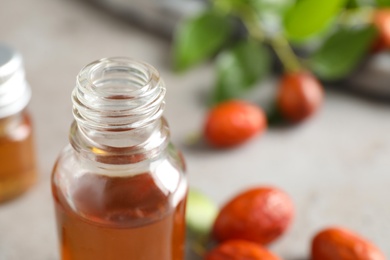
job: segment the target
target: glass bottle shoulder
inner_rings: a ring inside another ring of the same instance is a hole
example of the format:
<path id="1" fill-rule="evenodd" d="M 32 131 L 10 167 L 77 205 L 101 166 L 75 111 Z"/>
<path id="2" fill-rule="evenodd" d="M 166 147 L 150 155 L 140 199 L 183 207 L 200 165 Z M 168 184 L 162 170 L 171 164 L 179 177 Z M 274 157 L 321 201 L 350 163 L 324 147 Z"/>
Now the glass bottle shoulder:
<path id="1" fill-rule="evenodd" d="M 72 211 L 85 219 L 93 219 L 106 225 L 139 225 L 138 221 L 145 222 L 161 218 L 173 210 L 185 197 L 187 190 L 187 185 L 184 173 L 183 162 L 179 152 L 171 145 L 158 157 L 131 164 L 109 164 L 92 161 L 84 157 L 68 145 L 62 152 L 54 168 L 52 178 L 54 196 L 59 205 Z"/>

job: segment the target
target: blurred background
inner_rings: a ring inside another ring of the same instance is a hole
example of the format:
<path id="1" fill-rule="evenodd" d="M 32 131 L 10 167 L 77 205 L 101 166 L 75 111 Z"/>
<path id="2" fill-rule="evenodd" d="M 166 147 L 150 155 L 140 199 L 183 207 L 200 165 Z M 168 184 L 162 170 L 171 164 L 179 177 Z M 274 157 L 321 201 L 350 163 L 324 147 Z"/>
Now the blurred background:
<path id="1" fill-rule="evenodd" d="M 239 191 L 248 187 L 265 184 L 280 187 L 292 196 L 296 209 L 295 221 L 290 230 L 270 248 L 285 260 L 308 260 L 310 241 L 315 232 L 328 225 L 341 225 L 354 230 L 371 240 L 390 258 L 390 209 L 388 205 L 390 177 L 390 104 L 390 58 L 388 51 L 390 44 L 390 14 L 387 1 L 336 1 L 280 0 L 276 1 L 222 0 L 212 2 L 196 0 L 41 0 L 30 1 L 2 0 L 0 4 L 0 42 L 13 47 L 22 54 L 27 79 L 32 89 L 32 99 L 29 107 L 34 123 L 39 171 L 39 180 L 29 191 L 16 199 L 0 205 L 0 260 L 58 260 L 57 237 L 50 188 L 50 173 L 58 153 L 66 144 L 72 117 L 71 92 L 75 84 L 75 77 L 84 65 L 102 57 L 127 56 L 148 62 L 158 69 L 167 86 L 166 109 L 165 114 L 170 124 L 173 142 L 182 150 L 187 162 L 190 185 L 204 193 L 219 205 Z M 233 98 L 250 99 L 263 107 L 269 118 L 274 115 L 275 97 L 281 79 L 287 72 L 306 69 L 319 79 L 325 90 L 323 105 L 314 116 L 298 124 L 270 124 L 265 134 L 233 149 L 221 150 L 202 144 L 193 145 L 189 137 L 202 132 L 206 114 L 211 105 Z M 256 49 L 235 49 L 252 41 L 257 42 Z M 233 75 L 234 80 L 227 80 L 227 75 Z"/>

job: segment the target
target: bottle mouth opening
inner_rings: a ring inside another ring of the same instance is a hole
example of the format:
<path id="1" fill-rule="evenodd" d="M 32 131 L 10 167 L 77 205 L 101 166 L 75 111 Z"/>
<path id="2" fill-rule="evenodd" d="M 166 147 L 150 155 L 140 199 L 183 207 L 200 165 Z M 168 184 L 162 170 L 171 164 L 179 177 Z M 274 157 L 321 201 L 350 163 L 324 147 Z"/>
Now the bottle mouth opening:
<path id="1" fill-rule="evenodd" d="M 75 118 L 78 122 L 91 127 L 122 128 L 120 127 L 131 128 L 138 127 L 156 119 L 161 116 L 164 106 L 165 88 L 157 70 L 149 64 L 137 61 L 129 58 L 119 57 L 101 59 L 91 63 L 83 68 L 77 77 L 77 83 L 72 96 L 74 108 L 73 110 Z"/>
<path id="2" fill-rule="evenodd" d="M 127 58 L 119 57 L 112 58 L 107 58 L 99 60 L 88 65 L 82 69 L 80 77 L 84 76 L 83 74 L 84 70 L 87 74 L 88 86 L 98 94 L 106 96 L 123 97 L 123 98 L 130 97 L 144 93 L 150 85 L 151 81 L 153 77 L 159 77 L 157 70 L 153 67 L 147 64 Z"/>

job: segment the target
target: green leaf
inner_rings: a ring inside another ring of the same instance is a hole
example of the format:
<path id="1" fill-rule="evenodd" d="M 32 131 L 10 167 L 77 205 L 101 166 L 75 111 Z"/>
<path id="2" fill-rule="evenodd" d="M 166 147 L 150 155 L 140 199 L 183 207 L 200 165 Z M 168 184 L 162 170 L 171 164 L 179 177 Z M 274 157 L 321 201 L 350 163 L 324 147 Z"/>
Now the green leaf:
<path id="1" fill-rule="evenodd" d="M 301 41 L 318 33 L 325 29 L 335 17 L 341 9 L 345 4 L 346 0 L 300 0 L 286 13 L 284 21 L 284 28 L 287 35 L 289 39 L 296 41 Z"/>
<path id="2" fill-rule="evenodd" d="M 213 11 L 206 11 L 198 16 L 186 21 L 179 26 L 174 39 L 174 47 L 173 51 L 174 65 L 175 70 L 182 71 L 210 56 L 218 50 L 228 38 L 230 33 L 230 21 L 227 17 Z"/>
<path id="3" fill-rule="evenodd" d="M 255 8 L 258 13 L 267 12 L 277 13 L 281 14 L 285 12 L 293 3 L 293 1 L 289 0 L 251 0 L 251 5 Z"/>
<path id="4" fill-rule="evenodd" d="M 346 7 L 348 9 L 352 9 L 357 8 L 359 7 L 359 3 L 355 0 L 347 0 Z"/>
<path id="5" fill-rule="evenodd" d="M 223 10 L 229 10 L 242 11 L 249 8 L 254 8 L 255 11 L 262 12 L 276 12 L 280 13 L 292 5 L 295 1 L 287 0 L 215 0 L 215 4 Z"/>
<path id="6" fill-rule="evenodd" d="M 242 41 L 234 46 L 233 48 L 226 50 L 219 54 L 216 61 L 217 71 L 217 82 L 214 94 L 212 98 L 212 103 L 217 103 L 229 99 L 236 98 L 251 88 L 262 78 L 266 76 L 269 72 L 271 64 L 271 60 L 268 49 L 261 45 L 251 41 Z"/>
<path id="7" fill-rule="evenodd" d="M 343 78 L 355 68 L 368 50 L 376 36 L 376 29 L 371 26 L 361 28 L 342 28 L 333 33 L 313 55 L 309 60 L 309 64 L 312 69 L 321 79 L 334 80 Z"/>
<path id="8" fill-rule="evenodd" d="M 390 0 L 376 0 L 376 2 L 377 6 L 382 7 L 389 7 L 390 5 Z"/>
<path id="9" fill-rule="evenodd" d="M 186 220 L 187 226 L 190 231 L 198 235 L 205 235 L 209 234 L 215 219 L 218 213 L 218 209 L 216 205 L 207 197 L 198 191 L 191 189 L 190 188 L 187 200 L 186 211 Z"/>

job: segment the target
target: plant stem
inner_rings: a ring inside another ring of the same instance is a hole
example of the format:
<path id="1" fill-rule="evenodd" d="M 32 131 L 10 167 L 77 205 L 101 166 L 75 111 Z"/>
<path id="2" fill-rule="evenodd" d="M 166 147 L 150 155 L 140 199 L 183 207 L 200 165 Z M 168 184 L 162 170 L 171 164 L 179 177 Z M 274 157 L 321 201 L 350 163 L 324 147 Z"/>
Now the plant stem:
<path id="1" fill-rule="evenodd" d="M 210 2 L 212 3 L 212 4 L 215 9 L 223 13 L 229 14 L 231 11 L 231 5 L 226 1 L 215 0 Z"/>
<path id="2" fill-rule="evenodd" d="M 263 30 L 258 22 L 257 16 L 249 7 L 241 10 L 238 15 L 242 20 L 249 33 L 250 37 L 257 41 L 262 42 L 267 41 L 271 46 L 274 50 L 279 59 L 283 63 L 284 69 L 288 72 L 293 72 L 297 71 L 302 70 L 302 66 L 299 61 L 285 37 L 279 33 L 274 36 L 269 38 L 265 37 Z"/>
<path id="3" fill-rule="evenodd" d="M 206 250 L 203 246 L 198 243 L 193 243 L 191 246 L 191 248 L 195 254 L 201 257 L 202 257 L 206 254 Z"/>
<path id="4" fill-rule="evenodd" d="M 260 42 L 263 42 L 265 39 L 263 32 L 263 31 L 257 23 L 257 21 L 253 15 L 250 15 L 242 14 L 240 17 L 242 20 L 251 38 Z"/>
<path id="5" fill-rule="evenodd" d="M 191 248 L 195 254 L 196 254 L 201 257 L 205 257 L 203 256 L 207 253 L 206 246 L 208 239 L 208 237 L 199 236 L 196 240 L 191 243 Z"/>
<path id="6" fill-rule="evenodd" d="M 302 66 L 300 62 L 295 54 L 292 49 L 285 37 L 284 37 L 280 34 L 278 34 L 268 40 L 270 44 L 281 61 L 284 67 L 287 72 L 296 72 L 302 70 Z"/>

